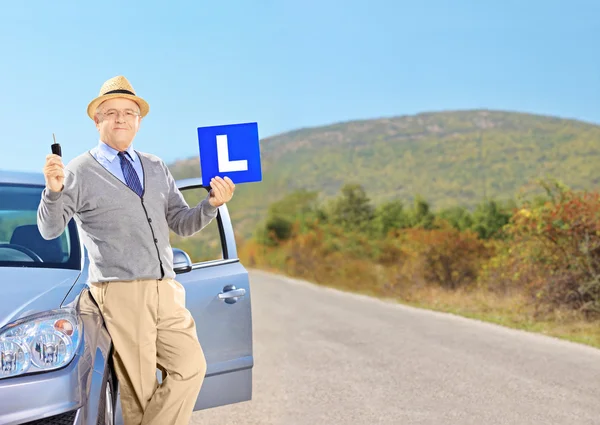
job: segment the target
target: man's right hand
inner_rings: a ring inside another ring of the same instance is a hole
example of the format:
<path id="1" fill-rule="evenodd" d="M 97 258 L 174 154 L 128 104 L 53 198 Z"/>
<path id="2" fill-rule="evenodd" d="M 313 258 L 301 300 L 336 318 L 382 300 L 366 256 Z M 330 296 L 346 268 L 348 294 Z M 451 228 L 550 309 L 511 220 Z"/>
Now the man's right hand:
<path id="1" fill-rule="evenodd" d="M 46 155 L 46 163 L 43 170 L 46 183 L 46 187 L 51 191 L 58 192 L 62 191 L 64 182 L 64 166 L 61 157 L 57 155 L 53 154 Z"/>

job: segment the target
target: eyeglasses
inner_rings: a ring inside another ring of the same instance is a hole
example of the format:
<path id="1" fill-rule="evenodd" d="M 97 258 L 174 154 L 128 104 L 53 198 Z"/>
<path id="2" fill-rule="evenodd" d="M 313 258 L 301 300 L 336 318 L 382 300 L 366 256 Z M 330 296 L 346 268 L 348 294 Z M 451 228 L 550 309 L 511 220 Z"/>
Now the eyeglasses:
<path id="1" fill-rule="evenodd" d="M 109 109 L 109 110 L 99 113 L 102 115 L 113 120 L 117 118 L 121 112 L 122 114 L 126 120 L 132 120 L 142 115 L 140 113 L 134 110 L 130 109 L 121 110 L 113 109 Z"/>

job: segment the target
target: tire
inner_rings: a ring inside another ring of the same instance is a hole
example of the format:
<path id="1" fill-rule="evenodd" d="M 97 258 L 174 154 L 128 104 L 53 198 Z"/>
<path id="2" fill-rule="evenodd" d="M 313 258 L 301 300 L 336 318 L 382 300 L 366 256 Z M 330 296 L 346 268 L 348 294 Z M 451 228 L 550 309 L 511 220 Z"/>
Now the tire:
<path id="1" fill-rule="evenodd" d="M 115 421 L 115 388 L 113 375 L 111 367 L 107 365 L 101 391 L 98 413 L 97 425 L 114 425 Z"/>

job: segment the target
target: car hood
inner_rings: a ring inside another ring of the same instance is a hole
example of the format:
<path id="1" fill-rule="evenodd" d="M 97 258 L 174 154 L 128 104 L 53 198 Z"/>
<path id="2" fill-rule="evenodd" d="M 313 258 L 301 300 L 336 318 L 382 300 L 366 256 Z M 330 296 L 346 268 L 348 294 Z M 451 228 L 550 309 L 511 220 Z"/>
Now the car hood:
<path id="1" fill-rule="evenodd" d="M 0 328 L 13 321 L 22 317 L 40 312 L 59 308 L 63 300 L 81 272 L 77 270 L 12 267 L 0 267 L 0 292 L 1 296 L 0 309 Z"/>

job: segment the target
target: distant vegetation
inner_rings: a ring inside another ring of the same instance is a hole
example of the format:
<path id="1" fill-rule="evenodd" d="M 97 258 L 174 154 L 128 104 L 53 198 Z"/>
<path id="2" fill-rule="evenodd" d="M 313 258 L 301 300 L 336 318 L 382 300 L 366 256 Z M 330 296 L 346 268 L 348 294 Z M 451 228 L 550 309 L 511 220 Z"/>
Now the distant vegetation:
<path id="1" fill-rule="evenodd" d="M 337 195 L 343 186 L 350 181 L 360 183 L 374 204 L 397 200 L 411 205 L 419 195 L 433 210 L 459 206 L 472 210 L 485 199 L 495 199 L 501 202 L 543 192 L 536 181 L 540 179 L 556 178 L 575 190 L 599 188 L 600 182 L 600 126 L 558 118 L 517 113 L 481 110 L 433 113 L 341 123 L 321 127 L 298 130 L 261 140 L 261 156 L 264 174 L 263 183 L 240 184 L 230 205 L 236 228 L 244 238 L 251 236 L 257 224 L 264 219 L 269 205 L 296 189 L 318 191 L 321 201 Z M 200 176 L 199 159 L 195 157 L 169 165 L 176 178 Z"/>
<path id="2" fill-rule="evenodd" d="M 326 285 L 397 299 L 423 307 L 440 309 L 509 325 L 540 331 L 600 346 L 600 201 L 598 191 L 600 180 L 600 127 L 576 121 L 516 113 L 479 111 L 422 114 L 414 116 L 342 123 L 325 127 L 295 131 L 262 141 L 263 183 L 240 185 L 229 207 L 238 235 L 240 257 L 249 266 L 276 270 Z M 176 178 L 199 176 L 198 158 L 171 165 Z M 184 244 L 199 255 L 209 249 L 208 235 L 198 234 Z"/>
<path id="3" fill-rule="evenodd" d="M 566 317 L 581 331 L 581 323 L 596 323 L 596 330 L 590 335 L 584 332 L 580 339 L 595 338 L 591 341 L 600 347 L 600 332 L 597 325 L 600 321 L 600 192 L 572 191 L 559 183 L 540 182 L 547 194 L 518 204 L 486 201 L 478 205 L 472 213 L 462 207 L 453 207 L 433 212 L 425 200 L 417 199 L 411 206 L 392 200 L 374 207 L 362 186 L 352 183 L 345 185 L 338 196 L 325 204 L 315 203 L 316 193 L 304 191 L 293 192 L 271 206 L 264 224 L 258 228 L 253 240 L 244 242 L 241 257 L 248 266 L 272 269 L 327 285 L 406 301 L 433 305 L 461 294 L 460 306 L 467 312 L 502 314 L 508 320 L 517 316 L 524 322 L 549 321 L 564 327 Z M 499 313 L 499 305 L 508 310 Z"/>

